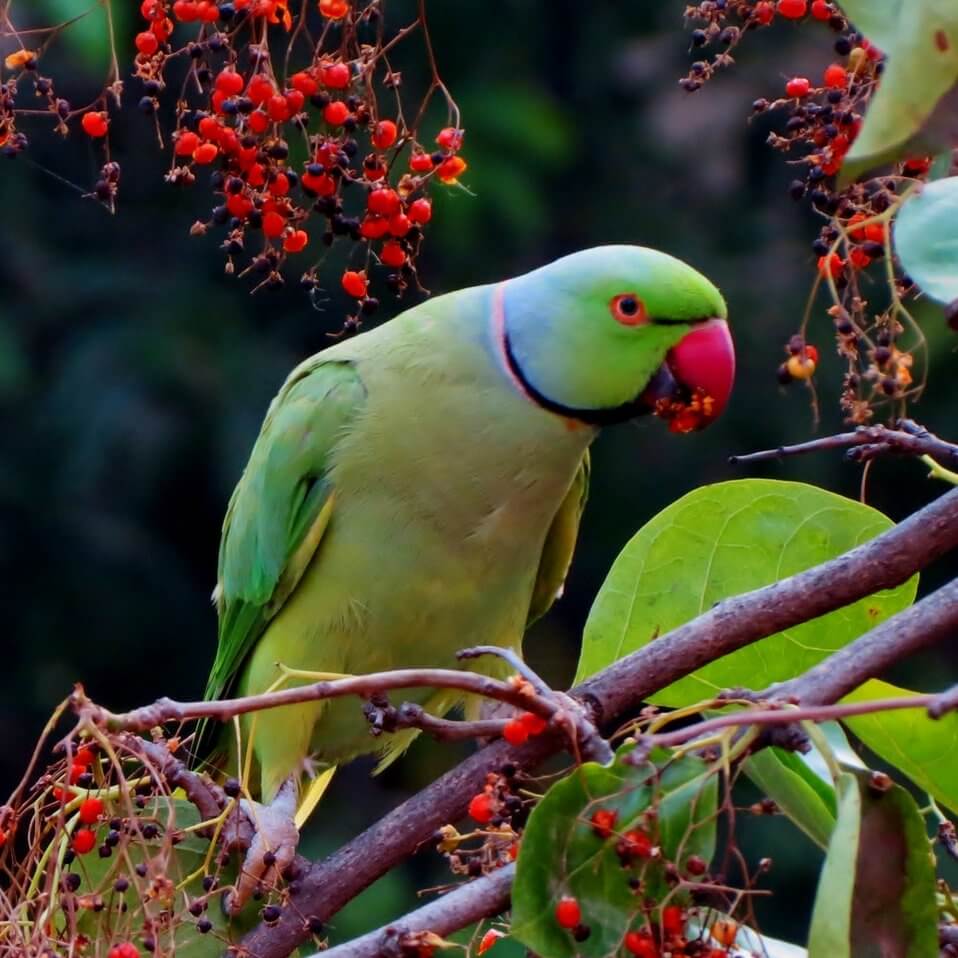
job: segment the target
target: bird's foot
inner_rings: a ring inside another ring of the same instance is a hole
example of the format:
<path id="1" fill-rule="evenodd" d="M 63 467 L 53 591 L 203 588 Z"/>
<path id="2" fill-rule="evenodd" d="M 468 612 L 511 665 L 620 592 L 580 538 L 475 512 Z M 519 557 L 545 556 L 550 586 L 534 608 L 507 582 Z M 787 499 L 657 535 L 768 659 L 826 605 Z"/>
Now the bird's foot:
<path id="1" fill-rule="evenodd" d="M 273 801 L 267 805 L 243 799 L 239 804 L 244 817 L 252 824 L 252 836 L 247 835 L 237 841 L 227 841 L 233 848 L 240 844 L 246 846 L 246 854 L 232 892 L 225 897 L 224 906 L 230 916 L 238 914 L 258 888 L 275 882 L 294 860 L 299 839 L 299 833 L 294 819 L 297 799 L 296 780 L 292 776 L 282 786 Z"/>

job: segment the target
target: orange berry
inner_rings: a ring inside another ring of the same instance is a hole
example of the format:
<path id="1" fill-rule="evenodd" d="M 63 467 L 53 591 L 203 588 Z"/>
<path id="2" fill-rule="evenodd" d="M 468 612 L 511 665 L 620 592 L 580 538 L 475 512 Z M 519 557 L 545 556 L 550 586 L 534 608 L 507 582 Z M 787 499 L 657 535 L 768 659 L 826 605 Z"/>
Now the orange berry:
<path id="1" fill-rule="evenodd" d="M 484 792 L 476 795 L 471 799 L 468 808 L 468 815 L 480 825 L 488 824 L 494 816 L 495 810 L 495 803 L 490 795 Z M 353 293 L 347 288 L 347 292 L 357 297 L 365 295 L 365 277 L 362 278 L 363 291 L 359 294 Z M 343 284 L 346 288 L 346 276 L 351 275 L 347 273 L 344 277 Z M 361 276 L 363 274 L 353 274 Z"/>
<path id="2" fill-rule="evenodd" d="M 734 921 L 729 919 L 715 922 L 711 927 L 710 932 L 713 938 L 721 944 L 727 947 L 731 947 L 735 942 L 738 934 L 738 924 Z"/>
<path id="3" fill-rule="evenodd" d="M 459 176 L 466 171 L 468 165 L 462 157 L 457 155 L 448 157 L 440 163 L 436 170 L 436 175 L 443 183 L 450 184 L 455 184 Z"/>
<path id="4" fill-rule="evenodd" d="M 833 278 L 841 274 L 844 268 L 844 261 L 836 252 L 826 256 L 820 256 L 818 262 L 818 271 L 823 276 L 829 275 Z"/>
<path id="5" fill-rule="evenodd" d="M 82 127 L 85 133 L 92 138 L 100 138 L 105 136 L 108 130 L 109 121 L 105 112 L 101 112 L 91 111 L 83 115 L 81 122 Z"/>
<path id="6" fill-rule="evenodd" d="M 368 285 L 365 272 L 348 270 L 344 273 L 341 281 L 344 291 L 349 295 L 355 298 L 360 299 L 366 296 Z M 481 821 L 473 813 L 473 806 L 479 798 L 485 798 L 488 802 L 488 796 L 481 795 L 473 798 L 469 808 L 469 814 L 477 821 Z M 492 816 L 490 811 L 487 822 Z"/>
<path id="7" fill-rule="evenodd" d="M 399 242 L 389 241 L 384 244 L 380 254 L 380 259 L 384 265 L 393 268 L 400 268 L 406 261 L 406 254 Z M 512 741 L 506 736 L 504 731 L 503 735 L 508 741 Z"/>
<path id="8" fill-rule="evenodd" d="M 374 147 L 379 150 L 384 150 L 389 148 L 396 142 L 398 135 L 398 130 L 396 124 L 391 120 L 381 120 L 376 125 L 371 138 Z"/>
<path id="9" fill-rule="evenodd" d="M 884 244 L 887 236 L 887 230 L 884 223 L 877 222 L 873 222 L 864 227 L 864 236 L 867 241 Z"/>
<path id="10" fill-rule="evenodd" d="M 603 839 L 607 838 L 612 834 L 617 820 L 618 815 L 617 811 L 610 809 L 598 809 L 591 817 L 590 821 L 594 831 L 597 836 Z"/>
<path id="11" fill-rule="evenodd" d="M 581 923 L 581 908 L 576 898 L 571 896 L 563 896 L 556 905 L 555 916 L 557 923 L 563 928 L 571 930 Z"/>
<path id="12" fill-rule="evenodd" d="M 219 152 L 219 148 L 215 144 L 207 142 L 202 144 L 194 151 L 193 156 L 194 162 L 200 165 L 206 165 L 212 163 L 216 158 Z"/>
<path id="13" fill-rule="evenodd" d="M 303 250 L 306 246 L 308 242 L 308 234 L 303 230 L 295 230 L 286 236 L 283 245 L 284 250 L 289 253 L 297 253 Z"/>
<path id="14" fill-rule="evenodd" d="M 347 16 L 350 10 L 350 6 L 347 0 L 320 0 L 319 5 L 319 10 L 322 15 L 332 20 L 337 20 L 342 19 Z"/>
<path id="15" fill-rule="evenodd" d="M 182 130 L 177 137 L 175 144 L 174 151 L 175 155 L 182 157 L 191 156 L 200 144 L 199 136 L 195 133 L 189 130 Z"/>
<path id="16" fill-rule="evenodd" d="M 96 835 L 90 828 L 81 828 L 74 832 L 71 843 L 71 847 L 77 854 L 82 855 L 89 853 L 96 846 Z"/>

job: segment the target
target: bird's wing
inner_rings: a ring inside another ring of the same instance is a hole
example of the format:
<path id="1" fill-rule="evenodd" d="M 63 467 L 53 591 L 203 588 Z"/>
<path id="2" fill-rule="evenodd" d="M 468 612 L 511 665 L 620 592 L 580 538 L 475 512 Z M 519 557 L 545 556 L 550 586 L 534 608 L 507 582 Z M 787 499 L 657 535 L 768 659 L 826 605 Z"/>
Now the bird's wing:
<path id="1" fill-rule="evenodd" d="M 572 559 L 581 518 L 587 500 L 591 467 L 588 449 L 584 455 L 568 492 L 558 510 L 545 539 L 530 606 L 527 627 L 547 612 L 561 593 Z"/>
<path id="2" fill-rule="evenodd" d="M 229 694 L 256 641 L 296 587 L 320 543 L 334 507 L 335 491 L 328 476 L 332 451 L 365 403 L 366 391 L 356 369 L 348 362 L 322 362 L 300 367 L 285 384 L 271 406 L 247 466 L 231 498 L 222 530 L 216 596 L 219 619 L 219 645 L 204 697 L 215 700 Z"/>

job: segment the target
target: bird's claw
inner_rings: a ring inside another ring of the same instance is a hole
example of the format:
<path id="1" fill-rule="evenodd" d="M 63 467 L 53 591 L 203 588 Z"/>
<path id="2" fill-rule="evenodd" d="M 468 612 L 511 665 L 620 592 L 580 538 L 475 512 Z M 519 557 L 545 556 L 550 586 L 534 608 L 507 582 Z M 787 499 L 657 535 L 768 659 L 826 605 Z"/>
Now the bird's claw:
<path id="1" fill-rule="evenodd" d="M 294 860 L 299 839 L 299 833 L 294 820 L 297 789 L 294 781 L 290 779 L 281 788 L 270 805 L 241 800 L 240 809 L 253 826 L 252 836 L 248 841 L 246 855 L 232 891 L 226 897 L 224 905 L 228 914 L 232 916 L 239 913 L 256 890 L 262 886 L 275 882 Z"/>

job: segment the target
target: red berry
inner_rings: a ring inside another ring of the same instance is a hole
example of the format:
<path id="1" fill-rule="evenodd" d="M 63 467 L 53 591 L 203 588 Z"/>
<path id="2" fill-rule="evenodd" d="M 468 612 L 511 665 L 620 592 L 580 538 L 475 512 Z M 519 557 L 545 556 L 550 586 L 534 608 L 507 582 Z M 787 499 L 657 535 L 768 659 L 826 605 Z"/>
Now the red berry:
<path id="1" fill-rule="evenodd" d="M 276 211 L 269 211 L 264 214 L 262 221 L 262 228 L 265 235 L 269 238 L 275 238 L 281 235 L 285 228 L 286 222 L 284 217 Z"/>
<path id="2" fill-rule="evenodd" d="M 527 741 L 529 737 L 529 732 L 521 721 L 516 718 L 506 723 L 503 729 L 502 736 L 509 744 L 516 746 L 521 745 Z"/>
<path id="3" fill-rule="evenodd" d="M 788 19 L 800 19 L 806 15 L 808 5 L 807 0 L 778 0 L 776 9 L 779 14 Z"/>
<path id="4" fill-rule="evenodd" d="M 387 149 L 395 143 L 398 136 L 398 132 L 396 124 L 391 120 L 382 120 L 377 123 L 371 138 L 373 145 L 376 149 L 383 150 Z"/>
<path id="5" fill-rule="evenodd" d="M 903 171 L 906 175 L 917 177 L 925 175 L 929 170 L 931 165 L 931 157 L 911 157 L 904 160 Z"/>
<path id="6" fill-rule="evenodd" d="M 332 89 L 345 89 L 350 85 L 351 73 L 349 66 L 344 63 L 333 63 L 323 67 L 322 72 L 323 83 L 328 87 Z"/>
<path id="7" fill-rule="evenodd" d="M 275 88 L 269 78 L 259 73 L 250 80 L 247 90 L 247 95 L 256 105 L 261 106 L 267 103 L 276 92 Z"/>
<path id="8" fill-rule="evenodd" d="M 360 299 L 366 296 L 368 286 L 365 272 L 348 270 L 344 273 L 341 281 L 344 291 L 349 295 L 357 299 Z M 473 804 L 477 798 L 485 796 L 476 796 L 470 804 L 470 808 L 469 812 L 472 817 L 477 817 L 473 813 Z M 491 811 L 488 817 L 491 818 Z"/>
<path id="9" fill-rule="evenodd" d="M 220 15 L 219 10 L 216 4 L 210 0 L 204 0 L 199 5 L 199 19 L 204 22 L 211 23 L 218 21 Z"/>
<path id="10" fill-rule="evenodd" d="M 82 127 L 85 133 L 92 138 L 100 138 L 106 135 L 109 125 L 109 121 L 105 113 L 92 111 L 83 115 L 81 122 Z"/>
<path id="11" fill-rule="evenodd" d="M 332 177 L 327 174 L 314 175 L 307 172 L 301 175 L 301 185 L 307 190 L 317 195 L 325 197 L 333 195 L 336 191 L 336 182 Z"/>
<path id="12" fill-rule="evenodd" d="M 833 278 L 841 274 L 845 264 L 841 257 L 836 252 L 826 256 L 819 257 L 817 266 L 819 273 L 823 276 L 829 275 Z"/>
<path id="13" fill-rule="evenodd" d="M 715 922 L 711 927 L 710 932 L 712 937 L 723 946 L 730 947 L 735 943 L 738 933 L 739 928 L 738 923 L 730 919 L 725 919 Z"/>
<path id="14" fill-rule="evenodd" d="M 408 234 L 413 225 L 407 216 L 401 212 L 396 214 L 389 219 L 389 231 L 392 236 L 401 238 Z"/>
<path id="15" fill-rule="evenodd" d="M 844 67 L 839 64 L 831 64 L 824 72 L 823 80 L 826 87 L 837 89 L 844 89 L 847 82 L 847 72 Z"/>
<path id="16" fill-rule="evenodd" d="M 581 923 L 581 909 L 577 900 L 571 896 L 563 896 L 556 905 L 555 914 L 556 920 L 560 927 L 571 930 Z"/>
<path id="17" fill-rule="evenodd" d="M 774 8 L 772 4 L 769 0 L 763 0 L 756 4 L 753 13 L 757 22 L 762 25 L 767 25 L 771 23 L 774 18 Z"/>
<path id="18" fill-rule="evenodd" d="M 431 201 L 425 198 L 419 198 L 410 205 L 407 212 L 408 217 L 412 222 L 420 225 L 429 222 L 432 214 L 431 205 Z"/>
<path id="19" fill-rule="evenodd" d="M 253 204 L 249 198 L 241 193 L 229 194 L 226 203 L 227 209 L 232 216 L 240 219 L 244 219 L 252 212 Z"/>
<path id="20" fill-rule="evenodd" d="M 245 170 L 245 178 L 248 185 L 255 189 L 262 187 L 266 182 L 266 173 L 262 163 L 254 162 Z"/>
<path id="21" fill-rule="evenodd" d="M 288 112 L 292 116 L 297 114 L 303 110 L 305 103 L 305 95 L 299 90 L 293 89 L 286 92 L 285 99 Z"/>
<path id="22" fill-rule="evenodd" d="M 269 184 L 269 192 L 276 196 L 282 197 L 288 194 L 290 187 L 288 176 L 280 171 L 272 180 Z"/>
<path id="23" fill-rule="evenodd" d="M 303 250 L 306 246 L 308 242 L 308 234 L 303 230 L 295 230 L 288 235 L 285 239 L 283 245 L 284 250 L 289 253 L 297 253 Z"/>
<path id="24" fill-rule="evenodd" d="M 130 942 L 126 942 L 114 946 L 108 953 L 107 958 L 140 958 L 139 950 Z"/>
<path id="25" fill-rule="evenodd" d="M 306 71 L 301 71 L 290 77 L 290 85 L 305 96 L 311 96 L 317 92 L 319 88 L 319 84 L 315 77 L 310 73 Z"/>
<path id="26" fill-rule="evenodd" d="M 594 831 L 597 836 L 604 839 L 609 837 L 613 832 L 617 819 L 618 815 L 617 811 L 610 809 L 598 809 L 592 816 L 590 820 Z"/>
<path id="27" fill-rule="evenodd" d="M 195 133 L 188 130 L 182 130 L 179 134 L 176 140 L 174 150 L 175 154 L 180 157 L 191 156 L 200 144 L 199 136 Z"/>
<path id="28" fill-rule="evenodd" d="M 644 858 L 649 856 L 653 847 L 652 839 L 641 830 L 632 830 L 625 833 L 616 845 L 617 854 L 622 858 L 640 857 Z"/>
<path id="29" fill-rule="evenodd" d="M 885 244 L 887 233 L 886 226 L 882 223 L 871 223 L 864 227 L 864 236 L 866 240 L 873 242 Z"/>
<path id="30" fill-rule="evenodd" d="M 350 6 L 347 0 L 320 0 L 319 5 L 320 14 L 334 20 L 342 19 L 348 15 Z"/>
<path id="31" fill-rule="evenodd" d="M 369 195 L 367 201 L 367 207 L 372 214 L 390 217 L 401 210 L 401 202 L 398 194 L 394 189 L 384 187 L 372 191 Z"/>
<path id="32" fill-rule="evenodd" d="M 0 829 L 0 849 L 6 844 L 8 836 L 7 831 Z"/>
<path id="33" fill-rule="evenodd" d="M 495 929 L 489 929 L 484 935 L 479 944 L 477 950 L 477 954 L 481 956 L 491 949 L 500 939 L 504 937 L 504 933 Z"/>
<path id="34" fill-rule="evenodd" d="M 76 753 L 73 760 L 73 764 L 88 766 L 94 762 L 96 757 L 95 753 L 90 747 L 81 747 Z"/>
<path id="35" fill-rule="evenodd" d="M 871 257 L 866 254 L 860 247 L 854 247 L 849 254 L 849 261 L 853 267 L 858 270 L 867 268 L 872 261 Z"/>
<path id="36" fill-rule="evenodd" d="M 433 162 L 431 156 L 423 152 L 414 152 L 410 158 L 410 168 L 415 172 L 430 172 L 433 168 Z"/>
<path id="37" fill-rule="evenodd" d="M 77 764 L 75 761 L 71 766 L 68 778 L 69 784 L 76 784 L 83 775 L 87 773 L 87 768 L 83 765 Z"/>
<path id="38" fill-rule="evenodd" d="M 462 173 L 466 170 L 468 165 L 462 157 L 458 156 L 450 156 L 441 162 L 436 170 L 436 174 L 441 181 L 448 184 L 454 184 Z"/>
<path id="39" fill-rule="evenodd" d="M 157 38 L 160 43 L 165 43 L 170 37 L 174 28 L 173 21 L 165 17 L 151 23 L 150 30 Z"/>
<path id="40" fill-rule="evenodd" d="M 495 805 L 491 796 L 484 792 L 476 795 L 471 799 L 468 808 L 468 813 L 470 817 L 480 825 L 487 824 L 493 818 L 495 811 Z M 365 280 L 363 280 L 363 293 L 358 295 L 365 295 Z M 344 277 L 344 288 L 345 286 L 345 275 Z"/>
<path id="41" fill-rule="evenodd" d="M 661 920 L 662 928 L 666 935 L 673 937 L 681 935 L 684 929 L 685 921 L 683 910 L 680 906 L 674 905 L 668 905 L 662 911 L 662 916 Z"/>
<path id="42" fill-rule="evenodd" d="M 166 16 L 165 3 L 161 0 L 142 0 L 140 7 L 140 13 L 143 18 L 152 21 L 162 20 Z"/>
<path id="43" fill-rule="evenodd" d="M 230 96 L 235 96 L 241 93 L 244 87 L 245 82 L 241 74 L 231 68 L 226 68 L 219 73 L 214 82 L 215 89 L 223 92 Z"/>
<path id="44" fill-rule="evenodd" d="M 174 17 L 181 22 L 191 22 L 199 19 L 199 11 L 198 4 L 193 0 L 175 0 L 172 8 Z"/>
<path id="45" fill-rule="evenodd" d="M 788 81 L 785 88 L 786 94 L 789 97 L 801 98 L 807 96 L 810 91 L 810 82 L 807 78 L 801 77 L 794 77 Z"/>
<path id="46" fill-rule="evenodd" d="M 451 127 L 446 127 L 440 131 L 436 138 L 436 142 L 441 148 L 449 150 L 457 150 L 461 147 L 464 131 Z"/>
<path id="47" fill-rule="evenodd" d="M 399 243 L 392 241 L 384 243 L 380 255 L 380 259 L 383 264 L 392 268 L 400 268 L 406 261 L 406 254 L 402 247 Z M 512 741 L 506 736 L 504 730 L 504 736 L 508 741 Z"/>
<path id="48" fill-rule="evenodd" d="M 548 726 L 548 722 L 541 717 L 531 712 L 524 712 L 519 716 L 519 720 L 524 726 L 530 736 L 538 735 L 545 731 Z"/>
<path id="49" fill-rule="evenodd" d="M 372 215 L 368 215 L 360 222 L 360 234 L 367 239 L 379 239 L 386 235 L 388 231 L 388 220 L 384 217 Z"/>
<path id="50" fill-rule="evenodd" d="M 351 114 L 345 102 L 341 101 L 332 101 L 323 109 L 323 117 L 326 123 L 333 126 L 338 126 L 343 124 Z"/>
<path id="51" fill-rule="evenodd" d="M 203 143 L 193 152 L 193 161 L 199 165 L 207 165 L 213 162 L 216 158 L 219 152 L 219 148 L 213 143 Z"/>
<path id="52" fill-rule="evenodd" d="M 102 800 L 96 797 L 91 797 L 84 800 L 79 807 L 79 818 L 82 823 L 88 825 L 92 825 L 96 823 L 103 812 L 104 804 Z"/>
<path id="53" fill-rule="evenodd" d="M 81 828 L 74 832 L 71 844 L 71 846 L 76 853 L 81 855 L 89 853 L 96 846 L 96 836 L 93 830 L 86 828 Z"/>
<path id="54" fill-rule="evenodd" d="M 267 112 L 271 120 L 280 123 L 284 122 L 288 119 L 290 114 L 286 98 L 279 94 L 275 94 L 269 98 L 267 105 Z"/>
<path id="55" fill-rule="evenodd" d="M 257 110 L 249 114 L 247 122 L 251 132 L 258 135 L 264 133 L 271 123 L 266 113 Z"/>
<path id="56" fill-rule="evenodd" d="M 152 56 L 157 50 L 159 46 L 159 41 L 153 32 L 147 30 L 137 34 L 135 38 L 135 45 L 139 53 L 145 56 Z"/>
<path id="57" fill-rule="evenodd" d="M 651 936 L 647 931 L 632 931 L 627 933 L 624 940 L 624 944 L 627 950 L 637 958 L 659 958 L 659 950 Z"/>
<path id="58" fill-rule="evenodd" d="M 833 11 L 829 3 L 824 0 L 813 0 L 811 7 L 811 13 L 814 18 L 821 21 L 827 21 L 831 18 Z"/>

